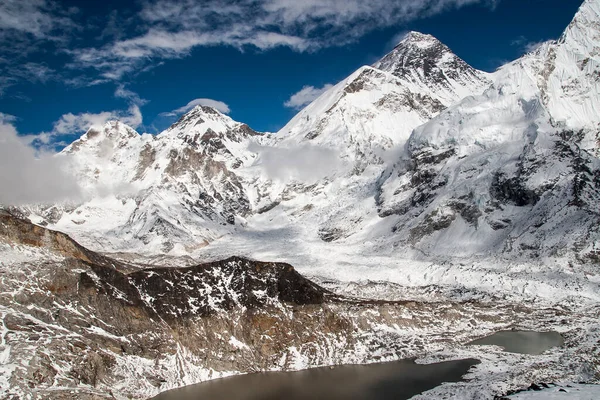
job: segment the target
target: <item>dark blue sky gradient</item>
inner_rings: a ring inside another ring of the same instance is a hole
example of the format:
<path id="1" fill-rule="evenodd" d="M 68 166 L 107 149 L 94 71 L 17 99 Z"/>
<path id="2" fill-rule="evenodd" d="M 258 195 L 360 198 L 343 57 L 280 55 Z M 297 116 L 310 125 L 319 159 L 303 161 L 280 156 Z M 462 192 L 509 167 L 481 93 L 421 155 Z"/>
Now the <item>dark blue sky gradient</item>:
<path id="1" fill-rule="evenodd" d="M 480 5 L 470 6 L 411 23 L 374 31 L 366 35 L 358 42 L 347 46 L 326 48 L 312 53 L 299 53 L 287 48 L 262 51 L 247 48 L 243 53 L 232 47 L 197 47 L 187 57 L 164 60 L 164 64 L 133 77 L 125 78 L 121 83 L 150 102 L 140 107 L 145 121 L 138 131 L 155 133 L 168 126 L 173 120 L 157 116 L 162 112 L 173 110 L 196 98 L 209 98 L 226 102 L 231 109 L 231 117 L 261 131 L 277 131 L 297 112 L 282 105 L 286 100 L 305 85 L 320 87 L 325 84 L 338 82 L 362 65 L 374 62 L 393 47 L 393 38 L 403 31 L 414 30 L 434 35 L 472 66 L 487 71 L 492 71 L 503 63 L 516 59 L 523 54 L 525 43 L 558 38 L 570 21 L 581 4 L 582 0 L 501 0 L 494 10 Z M 21 134 L 36 133 L 52 130 L 52 124 L 64 114 L 128 109 L 127 101 L 114 96 L 116 84 L 111 82 L 89 87 L 75 88 L 58 80 L 49 80 L 44 83 L 23 81 L 7 89 L 0 99 L 0 112 L 17 116 L 15 124 Z M 81 9 L 78 18 L 93 23 L 105 16 L 111 7 L 118 9 L 121 15 L 134 15 L 135 2 L 123 7 L 123 1 L 79 1 L 69 0 L 62 3 L 75 5 Z M 56 49 L 49 45 L 45 51 L 33 56 L 37 62 L 42 62 L 67 74 L 72 72 L 64 69 L 68 56 L 54 53 Z M 93 47 L 102 43 L 97 31 L 82 34 L 73 46 Z M 84 132 L 74 132 L 73 139 Z"/>

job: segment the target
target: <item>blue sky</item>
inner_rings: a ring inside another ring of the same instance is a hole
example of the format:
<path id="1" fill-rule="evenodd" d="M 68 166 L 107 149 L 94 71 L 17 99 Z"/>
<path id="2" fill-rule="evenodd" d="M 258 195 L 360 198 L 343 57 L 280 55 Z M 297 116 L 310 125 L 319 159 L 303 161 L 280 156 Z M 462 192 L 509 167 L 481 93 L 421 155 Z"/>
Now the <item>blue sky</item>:
<path id="1" fill-rule="evenodd" d="M 141 132 L 157 133 L 174 121 L 190 102 L 215 105 L 233 118 L 261 131 L 275 131 L 282 127 L 302 105 L 327 84 L 335 84 L 362 65 L 372 63 L 389 51 L 404 31 L 415 30 L 434 35 L 474 67 L 488 71 L 518 57 L 541 41 L 558 38 L 573 17 L 583 0 L 189 0 L 143 0 L 127 1 L 105 0 L 1 0 L 0 8 L 0 118 L 14 125 L 20 134 L 51 145 L 69 142 L 82 135 L 89 126 L 113 118 L 121 118 Z M 291 97 L 306 86 L 303 96 Z"/>

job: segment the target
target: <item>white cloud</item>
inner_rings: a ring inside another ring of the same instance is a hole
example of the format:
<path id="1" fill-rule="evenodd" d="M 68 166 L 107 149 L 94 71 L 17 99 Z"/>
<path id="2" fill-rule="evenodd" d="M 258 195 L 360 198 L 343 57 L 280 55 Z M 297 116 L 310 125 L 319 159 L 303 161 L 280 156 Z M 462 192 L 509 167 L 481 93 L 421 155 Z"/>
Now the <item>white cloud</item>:
<path id="1" fill-rule="evenodd" d="M 211 107 L 215 109 L 224 114 L 229 114 L 230 110 L 229 106 L 225 103 L 221 101 L 205 98 L 199 98 L 191 101 L 184 106 L 169 112 L 166 112 L 159 114 L 164 117 L 169 117 L 178 116 L 182 114 L 186 113 L 198 105 Z"/>
<path id="2" fill-rule="evenodd" d="M 316 88 L 313 86 L 305 86 L 298 92 L 292 95 L 284 104 L 284 106 L 290 108 L 299 109 L 309 104 L 317 98 L 322 94 L 334 86 L 330 84 L 327 84 L 320 88 Z"/>
<path id="3" fill-rule="evenodd" d="M 268 178 L 286 183 L 293 181 L 298 181 L 308 183 L 327 177 L 343 169 L 343 164 L 337 151 L 330 149 L 307 144 L 300 145 L 288 148 L 265 146 L 254 143 L 250 146 L 250 150 L 258 153 L 258 157 L 255 167 L 261 168 Z"/>
<path id="4" fill-rule="evenodd" d="M 224 45 L 240 48 L 249 45 L 265 50 L 281 46 L 289 47 L 299 51 L 307 50 L 308 46 L 306 40 L 292 35 L 286 35 L 274 32 L 253 31 L 253 26 L 233 25 L 222 31 L 199 32 L 195 30 L 187 30 L 174 32 L 162 29 L 151 28 L 144 34 L 140 36 L 110 43 L 101 48 L 78 49 L 68 52 L 73 56 L 75 61 L 69 65 L 71 69 L 91 68 L 101 71 L 101 76 L 106 79 L 119 80 L 126 74 L 137 73 L 150 67 L 149 60 L 154 59 L 168 59 L 185 57 L 194 47 Z"/>
<path id="5" fill-rule="evenodd" d="M 512 46 L 516 46 L 522 51 L 526 53 L 532 52 L 538 49 L 542 45 L 547 42 L 543 40 L 539 41 L 532 41 L 528 40 L 525 36 L 519 36 L 518 38 L 513 40 L 511 43 Z"/>
<path id="6" fill-rule="evenodd" d="M 126 88 L 125 85 L 121 84 L 117 88 L 114 93 L 115 97 L 124 99 L 128 101 L 132 104 L 139 106 L 142 106 L 148 103 L 148 100 L 142 98 L 136 93 Z"/>
<path id="7" fill-rule="evenodd" d="M 10 122 L 15 119 L 0 112 L 0 188 L 0 204 L 7 205 L 13 205 L 51 203 L 58 201 L 79 199 L 80 191 L 73 176 L 69 174 L 63 163 L 64 159 L 45 152 L 37 152 L 26 144 L 18 134 L 16 129 Z"/>
<path id="8" fill-rule="evenodd" d="M 54 135 L 61 135 L 82 134 L 92 127 L 96 128 L 100 128 L 107 122 L 113 120 L 118 120 L 135 129 L 142 123 L 143 119 L 139 106 L 132 104 L 127 111 L 115 111 L 95 113 L 65 114 L 55 123 L 52 133 Z"/>
<path id="9" fill-rule="evenodd" d="M 98 70 L 103 78 L 120 81 L 126 74 L 136 74 L 145 67 L 154 65 L 157 59 L 179 58 L 188 55 L 195 47 L 225 45 L 242 49 L 249 46 L 262 50 L 283 46 L 300 52 L 317 50 L 324 47 L 341 46 L 354 42 L 367 33 L 379 29 L 404 23 L 416 19 L 433 15 L 450 9 L 478 3 L 485 3 L 493 6 L 498 0 L 302 0 L 209 0 L 201 2 L 194 0 L 146 0 L 138 14 L 137 35 L 113 40 L 103 46 L 69 51 L 74 58 L 73 68 L 90 68 Z"/>
<path id="10" fill-rule="evenodd" d="M 0 3 L 0 28 L 5 34 L 9 31 L 24 33 L 29 34 L 39 39 L 44 38 L 49 38 L 53 30 L 58 29 L 62 24 L 62 28 L 73 26 L 73 22 L 66 16 L 64 11 L 60 10 L 53 1 L 41 0 L 2 0 Z"/>

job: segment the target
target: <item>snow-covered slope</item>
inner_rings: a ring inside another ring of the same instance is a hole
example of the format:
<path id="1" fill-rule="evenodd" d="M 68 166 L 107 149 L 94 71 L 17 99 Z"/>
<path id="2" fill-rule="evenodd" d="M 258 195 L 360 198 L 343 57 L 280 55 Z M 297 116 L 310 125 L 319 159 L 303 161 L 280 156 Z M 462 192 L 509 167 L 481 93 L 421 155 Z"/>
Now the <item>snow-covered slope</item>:
<path id="1" fill-rule="evenodd" d="M 235 169 L 252 161 L 254 154 L 247 148 L 251 138 L 259 135 L 246 125 L 239 123 L 209 107 L 198 106 L 185 115 L 176 123 L 158 136 L 140 135 L 132 129 L 119 122 L 109 122 L 100 130 L 92 129 L 65 149 L 60 156 L 67 158 L 87 196 L 76 205 L 38 209 L 34 220 L 71 233 L 85 244 L 97 249 L 116 251 L 139 251 L 147 253 L 189 252 L 230 231 L 237 216 L 242 217 L 250 213 L 250 204 Z"/>
<path id="2" fill-rule="evenodd" d="M 593 0 L 586 0 L 583 4 L 573 20 L 557 43 L 549 46 L 548 53 L 544 55 L 544 69 L 539 76 L 538 85 L 540 89 L 542 99 L 555 123 L 570 129 L 580 129 L 584 128 L 599 131 L 600 89 L 600 2 Z M 598 134 L 593 139 L 585 143 L 586 148 L 597 147 Z"/>
<path id="3" fill-rule="evenodd" d="M 300 112 L 276 135 L 271 145 L 278 151 L 285 150 L 302 158 L 303 151 L 328 150 L 321 153 L 321 158 L 336 160 L 324 166 L 323 178 L 280 185 L 259 186 L 263 196 L 254 196 L 262 202 L 255 209 L 263 210 L 271 204 L 279 206 L 264 218 L 255 218 L 253 222 L 263 224 L 276 220 L 277 226 L 287 225 L 305 228 L 299 234 L 306 239 L 319 236 L 320 240 L 335 241 L 366 229 L 377 216 L 375 203 L 378 181 L 387 164 L 405 144 L 412 130 L 430 119 L 465 95 L 480 93 L 490 83 L 488 74 L 473 69 L 432 36 L 413 32 L 397 45 L 393 51 L 373 66 L 364 66 L 326 92 Z M 320 163 L 316 162 L 304 169 L 318 168 Z M 262 158 L 259 154 L 256 164 L 260 166 Z"/>
<path id="4" fill-rule="evenodd" d="M 537 257 L 576 254 L 580 261 L 597 261 L 600 236 L 600 162 L 598 158 L 598 112 L 600 69 L 598 49 L 599 21 L 598 0 L 588 0 L 582 6 L 572 23 L 558 42 L 550 42 L 497 72 L 494 83 L 483 95 L 466 98 L 415 130 L 408 141 L 405 158 L 389 171 L 389 179 L 381 186 L 380 215 L 401 215 L 395 226 L 396 244 L 415 247 L 429 255 L 499 255 Z"/>

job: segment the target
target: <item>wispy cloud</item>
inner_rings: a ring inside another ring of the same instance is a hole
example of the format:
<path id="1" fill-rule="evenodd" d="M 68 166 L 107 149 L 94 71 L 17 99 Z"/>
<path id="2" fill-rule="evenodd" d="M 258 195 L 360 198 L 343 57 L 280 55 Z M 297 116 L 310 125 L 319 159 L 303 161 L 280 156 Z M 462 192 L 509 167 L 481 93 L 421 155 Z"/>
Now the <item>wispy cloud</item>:
<path id="1" fill-rule="evenodd" d="M 519 48 L 521 52 L 528 53 L 532 52 L 536 50 L 546 42 L 545 40 L 536 41 L 532 41 L 528 40 L 525 36 L 521 36 L 511 41 L 511 45 Z"/>
<path id="2" fill-rule="evenodd" d="M 17 119 L 17 117 L 13 115 L 0 112 L 0 124 L 4 124 L 4 125 L 15 122 Z"/>
<path id="3" fill-rule="evenodd" d="M 0 94 L 21 80 L 40 82 L 57 79 L 68 85 L 79 86 L 95 85 L 108 82 L 126 82 L 170 59 L 185 57 L 198 47 L 215 46 L 231 46 L 244 51 L 249 48 L 264 51 L 278 47 L 286 47 L 298 52 L 315 51 L 326 47 L 343 46 L 356 41 L 369 32 L 440 13 L 446 10 L 478 3 L 493 6 L 498 0 L 222 0 L 140 0 L 127 11 L 112 11 L 103 16 L 95 16 L 92 21 L 80 21 L 84 14 L 77 9 L 65 7 L 62 2 L 54 0 L 1 0 L 0 5 L 0 45 L 4 50 L 0 56 L 9 59 L 9 63 L 0 63 Z M 48 43 L 53 50 L 69 59 L 60 66 L 37 64 L 28 55 L 41 51 L 48 51 Z M 89 40 L 79 40 L 83 31 Z M 15 70 L 15 66 L 27 65 L 25 69 Z"/>
<path id="4" fill-rule="evenodd" d="M 299 109 L 307 105 L 317 98 L 322 94 L 334 86 L 330 84 L 327 84 L 320 88 L 316 88 L 313 86 L 305 86 L 299 91 L 291 96 L 284 104 L 284 106 L 290 108 Z"/>
<path id="5" fill-rule="evenodd" d="M 117 88 L 114 93 L 115 97 L 127 100 L 131 104 L 137 105 L 138 106 L 142 106 L 148 103 L 148 100 L 142 98 L 136 93 L 131 90 L 126 88 L 124 84 L 119 84 Z"/>
<path id="6" fill-rule="evenodd" d="M 239 48 L 253 47 L 262 51 L 283 46 L 300 52 L 317 50 L 326 47 L 341 46 L 354 42 L 370 31 L 437 14 L 449 9 L 479 3 L 496 4 L 496 0 L 314 0 L 210 0 L 199 2 L 192 0 L 145 0 L 138 14 L 138 35 L 113 40 L 99 47 L 74 49 L 70 53 L 74 59 L 72 67 L 95 69 L 106 79 L 119 80 L 129 74 L 135 74 L 158 60 L 185 57 L 196 47 L 223 45 Z"/>
<path id="7" fill-rule="evenodd" d="M 32 62 L 28 62 L 8 69 L 11 76 L 21 78 L 30 82 L 37 83 L 45 83 L 51 80 L 56 78 L 58 76 L 57 72 L 53 69 L 44 64 Z"/>
<path id="8" fill-rule="evenodd" d="M 30 35 L 37 39 L 41 39 L 58 40 L 62 39 L 60 31 L 64 32 L 69 28 L 76 26 L 70 17 L 78 11 L 74 8 L 64 9 L 57 2 L 50 0 L 3 0 L 0 4 L 0 31 L 3 36 L 9 35 L 22 34 Z"/>
<path id="9" fill-rule="evenodd" d="M 43 50 L 47 51 L 46 45 L 50 44 L 58 49 L 65 47 L 72 38 L 72 33 L 80 29 L 73 19 L 79 11 L 75 8 L 64 8 L 59 3 L 52 0 L 1 0 L 0 5 L 0 40 L 1 54 L 4 62 L 0 62 L 0 96 L 8 88 L 23 80 L 36 83 L 43 83 L 58 77 L 58 73 L 47 65 L 29 60 L 31 55 Z"/>
<path id="10" fill-rule="evenodd" d="M 229 106 L 225 103 L 221 101 L 205 98 L 200 98 L 192 100 L 185 105 L 177 109 L 168 112 L 164 112 L 160 114 L 160 116 L 167 117 L 171 117 L 178 116 L 182 114 L 186 113 L 191 110 L 198 105 L 211 107 L 221 112 L 221 113 L 228 114 L 230 110 Z"/>
<path id="11" fill-rule="evenodd" d="M 105 124 L 110 121 L 118 120 L 135 129 L 141 125 L 143 121 L 143 117 L 139 106 L 135 104 L 131 104 L 127 110 L 105 111 L 97 113 L 91 113 L 87 112 L 78 114 L 68 113 L 61 116 L 53 125 L 52 130 L 35 134 L 21 135 L 21 141 L 40 150 L 50 151 L 67 144 L 61 138 L 68 136 L 80 136 L 92 128 L 100 129 Z"/>

